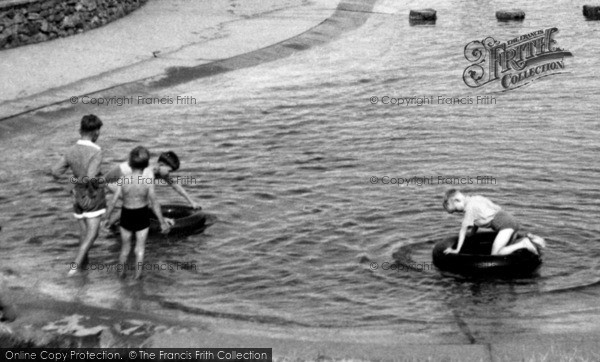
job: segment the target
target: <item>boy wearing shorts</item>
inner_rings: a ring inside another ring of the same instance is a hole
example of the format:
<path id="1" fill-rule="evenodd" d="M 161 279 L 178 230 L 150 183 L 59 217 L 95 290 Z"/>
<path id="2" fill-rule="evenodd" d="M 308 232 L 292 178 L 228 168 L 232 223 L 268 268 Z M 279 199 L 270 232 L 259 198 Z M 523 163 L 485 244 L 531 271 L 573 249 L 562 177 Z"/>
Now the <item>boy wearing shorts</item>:
<path id="1" fill-rule="evenodd" d="M 131 177 L 120 185 L 116 191 L 112 201 L 105 216 L 108 221 L 118 199 L 122 196 L 123 204 L 120 220 L 120 230 L 122 245 L 119 262 L 122 267 L 120 274 L 121 278 L 125 276 L 125 264 L 131 250 L 131 238 L 135 233 L 136 241 L 135 249 L 136 261 L 136 269 L 135 278 L 140 279 L 142 270 L 145 246 L 149 230 L 151 213 L 149 206 L 150 205 L 158 219 L 163 233 L 168 233 L 169 226 L 162 214 L 160 206 L 156 199 L 153 183 L 145 180 L 147 176 L 143 171 L 148 167 L 150 155 L 146 148 L 139 146 L 131 151 L 128 163 L 132 170 Z"/>
<path id="2" fill-rule="evenodd" d="M 80 130 L 81 139 L 65 153 L 52 169 L 52 174 L 56 180 L 70 168 L 74 174 L 70 181 L 75 185 L 71 192 L 74 202 L 74 216 L 78 221 L 80 232 L 78 253 L 70 271 L 69 275 L 75 274 L 87 260 L 87 254 L 98 235 L 100 223 L 100 216 L 105 213 L 106 209 L 104 186 L 99 182 L 100 166 L 102 162 L 102 155 L 101 148 L 95 143 L 99 137 L 102 121 L 96 116 L 91 114 L 81 117 Z"/>
<path id="3" fill-rule="evenodd" d="M 497 232 L 492 248 L 491 255 L 505 255 L 510 254 L 516 250 L 525 248 L 536 254 L 539 254 L 536 245 L 541 248 L 545 247 L 545 242 L 543 238 L 532 234 L 527 234 L 527 237 L 510 245 L 508 244 L 516 238 L 517 232 L 520 228 L 520 224 L 513 216 L 485 197 L 476 195 L 471 196 L 463 194 L 459 190 L 452 189 L 446 192 L 443 203 L 445 210 L 450 213 L 459 212 L 464 214 L 456 249 L 449 247 L 443 252 L 446 254 L 455 254 L 459 253 L 465 240 L 468 229 L 472 227 L 472 233 L 475 233 L 479 227 L 485 227 L 490 228 Z"/>
<path id="4" fill-rule="evenodd" d="M 180 166 L 180 161 L 178 155 L 171 151 L 160 153 L 156 164 L 151 165 L 144 170 L 144 175 L 149 178 L 153 177 L 157 180 L 160 180 L 169 185 L 188 202 L 191 207 L 195 209 L 201 209 L 200 203 L 191 198 L 189 194 L 185 190 L 182 185 L 172 180 L 171 173 L 178 170 Z M 109 171 L 105 176 L 109 189 L 114 192 L 119 181 L 124 181 L 131 177 L 132 170 L 127 161 L 123 162 Z M 118 220 L 118 210 L 112 219 L 108 221 L 107 226 L 115 224 Z"/>

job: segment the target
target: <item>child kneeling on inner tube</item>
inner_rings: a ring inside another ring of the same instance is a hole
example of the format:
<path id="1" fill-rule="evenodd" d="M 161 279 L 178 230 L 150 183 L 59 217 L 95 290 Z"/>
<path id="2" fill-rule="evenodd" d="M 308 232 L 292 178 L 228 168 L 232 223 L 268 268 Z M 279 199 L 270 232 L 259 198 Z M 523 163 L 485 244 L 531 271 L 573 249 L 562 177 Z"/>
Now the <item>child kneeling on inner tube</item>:
<path id="1" fill-rule="evenodd" d="M 545 247 L 545 243 L 544 239 L 538 236 L 528 233 L 527 237 L 513 244 L 507 245 L 515 238 L 520 227 L 520 225 L 514 217 L 499 206 L 483 196 L 474 195 L 472 196 L 466 195 L 455 189 L 451 189 L 446 192 L 443 203 L 443 207 L 447 212 L 452 213 L 457 212 L 464 213 L 464 216 L 459 233 L 457 248 L 448 247 L 444 252 L 446 254 L 459 254 L 466 237 L 468 229 L 472 227 L 472 234 L 476 233 L 477 229 L 480 227 L 490 228 L 497 232 L 492 248 L 491 255 L 505 255 L 510 254 L 519 249 L 527 249 L 536 254 L 539 254 L 537 246 L 541 248 Z"/>

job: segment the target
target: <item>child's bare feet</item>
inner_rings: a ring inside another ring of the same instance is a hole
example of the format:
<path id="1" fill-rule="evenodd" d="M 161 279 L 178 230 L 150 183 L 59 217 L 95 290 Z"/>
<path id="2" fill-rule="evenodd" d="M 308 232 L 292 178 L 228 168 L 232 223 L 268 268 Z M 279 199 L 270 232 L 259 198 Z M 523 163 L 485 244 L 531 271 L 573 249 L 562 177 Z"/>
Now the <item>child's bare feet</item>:
<path id="1" fill-rule="evenodd" d="M 536 245 L 541 248 L 545 248 L 546 247 L 546 243 L 544 239 L 543 238 L 533 234 L 529 233 L 528 232 L 527 236 L 531 241 L 533 243 Z"/>
<path id="2" fill-rule="evenodd" d="M 526 249 L 537 255 L 539 255 L 537 248 L 529 238 L 524 238 L 526 239 L 523 239 Z"/>
<path id="3" fill-rule="evenodd" d="M 77 275 L 77 274 L 79 270 L 77 269 L 72 269 L 68 272 L 67 276 L 70 277 Z"/>

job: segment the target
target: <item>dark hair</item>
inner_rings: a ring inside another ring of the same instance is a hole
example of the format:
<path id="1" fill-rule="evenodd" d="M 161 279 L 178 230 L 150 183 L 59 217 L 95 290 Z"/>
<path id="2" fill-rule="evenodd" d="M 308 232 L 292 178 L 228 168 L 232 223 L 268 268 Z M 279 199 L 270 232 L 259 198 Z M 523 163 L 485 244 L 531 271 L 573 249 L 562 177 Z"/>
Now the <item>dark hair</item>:
<path id="1" fill-rule="evenodd" d="M 129 161 L 129 165 L 132 169 L 141 170 L 145 169 L 149 164 L 150 155 L 149 150 L 142 146 L 138 146 L 133 149 L 130 153 Z"/>
<path id="2" fill-rule="evenodd" d="M 459 192 L 457 189 L 451 189 L 447 191 L 446 191 L 443 202 L 443 205 L 444 209 L 448 210 L 448 205 L 449 199 L 451 199 L 455 194 Z"/>
<path id="3" fill-rule="evenodd" d="M 101 128 L 103 124 L 101 120 L 96 116 L 92 114 L 88 115 L 83 116 L 81 120 L 80 131 L 84 133 L 88 133 L 93 132 L 100 129 Z"/>
<path id="4" fill-rule="evenodd" d="M 175 153 L 171 151 L 167 151 L 160 154 L 159 159 L 158 157 L 158 162 L 161 162 L 171 167 L 173 172 L 174 171 L 178 170 L 180 166 L 180 162 L 178 157 Z"/>

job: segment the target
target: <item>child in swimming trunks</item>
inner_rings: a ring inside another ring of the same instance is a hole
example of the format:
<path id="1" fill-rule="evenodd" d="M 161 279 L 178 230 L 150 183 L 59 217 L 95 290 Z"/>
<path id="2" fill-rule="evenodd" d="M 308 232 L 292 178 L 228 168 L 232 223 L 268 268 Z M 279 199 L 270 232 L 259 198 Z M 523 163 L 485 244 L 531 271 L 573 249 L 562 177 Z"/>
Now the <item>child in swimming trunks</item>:
<path id="1" fill-rule="evenodd" d="M 111 203 L 108 208 L 105 218 L 109 218 L 119 197 L 123 196 L 123 205 L 120 220 L 120 231 L 122 242 L 122 247 L 119 259 L 119 263 L 124 266 L 131 250 L 131 238 L 134 233 L 136 237 L 135 253 L 136 257 L 136 269 L 135 278 L 140 279 L 143 266 L 143 261 L 145 248 L 145 244 L 149 230 L 151 213 L 149 208 L 149 204 L 160 222 L 161 230 L 164 234 L 169 231 L 169 226 L 162 214 L 160 206 L 156 199 L 153 183 L 145 180 L 146 175 L 144 171 L 148 166 L 150 154 L 146 148 L 140 146 L 133 149 L 130 154 L 129 161 L 129 165 L 132 170 L 131 177 L 128 182 L 123 183 L 118 188 Z M 125 276 L 125 267 L 120 272 L 121 277 Z"/>
<path id="2" fill-rule="evenodd" d="M 105 213 L 106 209 L 104 186 L 99 182 L 100 166 L 102 162 L 102 155 L 101 148 L 95 143 L 99 137 L 102 121 L 96 116 L 91 114 L 81 117 L 80 130 L 81 139 L 63 155 L 56 165 L 52 169 L 52 174 L 56 180 L 70 167 L 74 177 L 70 179 L 74 186 L 71 192 L 74 200 L 74 215 L 78 222 L 80 230 L 79 245 L 79 250 L 75 260 L 74 267 L 69 271 L 69 275 L 75 274 L 87 260 L 87 254 L 98 235 L 100 223 L 100 216 Z"/>
<path id="3" fill-rule="evenodd" d="M 466 237 L 468 229 L 472 227 L 472 234 L 476 233 L 477 229 L 481 227 L 491 228 L 498 233 L 493 243 L 491 255 L 507 255 L 519 249 L 525 248 L 536 254 L 539 254 L 536 245 L 541 248 L 545 247 L 545 242 L 543 238 L 529 233 L 527 237 L 514 244 L 508 245 L 515 238 L 520 225 L 513 216 L 488 199 L 482 196 L 468 196 L 455 189 L 451 189 L 445 193 L 443 205 L 446 211 L 450 213 L 458 212 L 465 213 L 459 234 L 457 249 L 450 247 L 443 252 L 446 254 L 455 254 L 459 253 Z"/>
<path id="4" fill-rule="evenodd" d="M 170 176 L 171 172 L 177 171 L 181 165 L 177 154 L 171 151 L 160 153 L 157 163 L 149 168 L 155 177 L 162 180 L 169 185 L 188 202 L 191 207 L 195 209 L 200 209 L 201 207 L 199 203 L 190 197 L 183 187 L 179 184 L 174 182 Z M 109 171 L 105 177 L 108 182 L 110 188 L 118 178 L 130 177 L 132 171 L 127 162 L 123 162 Z"/>
<path id="5" fill-rule="evenodd" d="M 144 174 L 148 173 L 154 178 L 162 180 L 169 185 L 188 202 L 191 207 L 195 209 L 201 209 L 200 204 L 189 196 L 189 195 L 181 185 L 173 181 L 170 175 L 170 173 L 178 170 L 180 166 L 178 155 L 171 151 L 167 151 L 160 154 L 156 164 L 147 168 L 147 170 L 144 170 Z M 123 180 L 129 178 L 132 172 L 131 168 L 127 162 L 123 162 L 109 171 L 106 175 L 105 178 L 108 182 L 109 189 L 116 190 L 116 183 L 119 179 Z M 118 216 L 107 222 L 107 225 L 112 225 L 118 220 Z"/>

